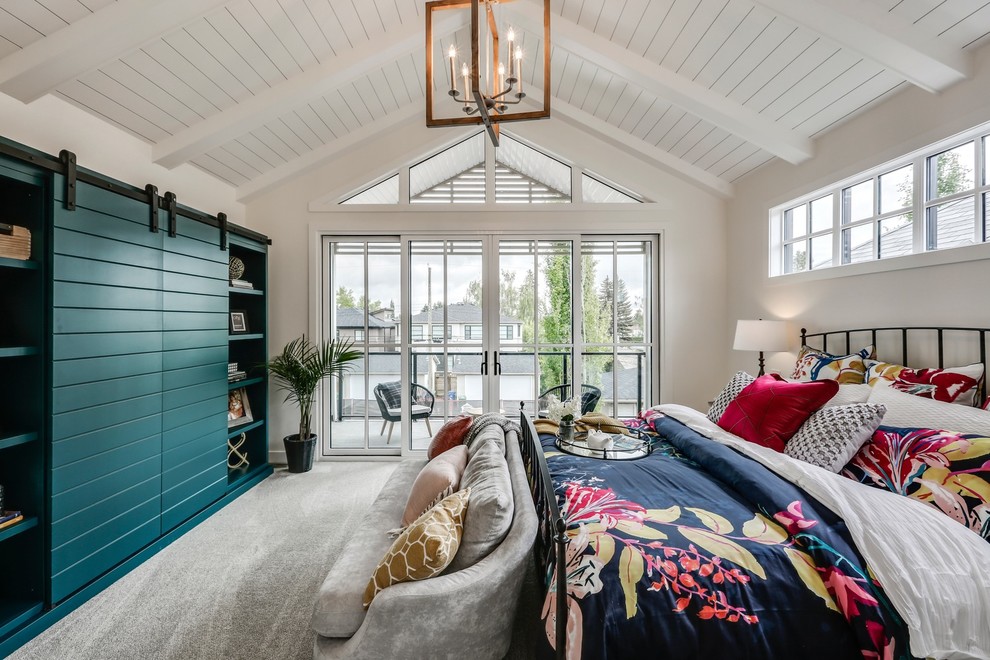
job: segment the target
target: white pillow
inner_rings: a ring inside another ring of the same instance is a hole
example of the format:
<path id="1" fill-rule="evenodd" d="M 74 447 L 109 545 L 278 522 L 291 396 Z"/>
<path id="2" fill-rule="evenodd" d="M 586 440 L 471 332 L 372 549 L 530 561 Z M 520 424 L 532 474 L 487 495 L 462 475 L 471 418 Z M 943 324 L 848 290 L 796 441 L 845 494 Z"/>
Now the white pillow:
<path id="1" fill-rule="evenodd" d="M 730 379 L 720 394 L 714 400 L 707 414 L 708 419 L 717 424 L 719 420 L 732 400 L 736 398 L 743 389 L 754 381 L 755 377 L 743 371 L 739 371 Z"/>
<path id="2" fill-rule="evenodd" d="M 786 444 L 784 453 L 791 457 L 829 470 L 837 473 L 846 465 L 873 434 L 884 419 L 885 409 L 883 405 L 864 403 L 855 403 L 846 405 L 827 405 L 813 414 Z"/>
<path id="3" fill-rule="evenodd" d="M 885 426 L 945 430 L 975 434 L 985 437 L 990 437 L 990 412 L 972 407 L 953 404 L 925 398 L 899 391 L 891 387 L 889 381 L 879 380 L 874 386 L 868 402 L 872 404 L 883 404 L 887 410 L 883 422 Z"/>
<path id="4" fill-rule="evenodd" d="M 863 383 L 861 384 L 840 384 L 838 393 L 827 402 L 824 407 L 842 406 L 857 403 L 867 403 L 873 388 L 868 384 Z"/>

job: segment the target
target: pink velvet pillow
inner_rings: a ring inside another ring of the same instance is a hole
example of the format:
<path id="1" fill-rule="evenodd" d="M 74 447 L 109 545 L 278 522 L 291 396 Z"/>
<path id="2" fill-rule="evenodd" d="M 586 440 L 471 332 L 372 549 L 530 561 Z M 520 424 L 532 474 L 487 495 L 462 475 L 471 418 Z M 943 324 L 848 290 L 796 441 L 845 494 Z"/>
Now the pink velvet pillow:
<path id="1" fill-rule="evenodd" d="M 775 373 L 760 377 L 743 389 L 737 397 L 731 401 L 717 423 L 720 427 L 748 441 L 782 452 L 786 443 L 798 430 L 804 422 L 838 392 L 839 384 L 833 380 L 823 380 L 808 382 L 788 382 Z"/>
<path id="2" fill-rule="evenodd" d="M 461 478 L 467 464 L 468 457 L 467 446 L 459 445 L 441 454 L 429 462 L 421 471 L 414 482 L 404 511 L 401 524 L 404 527 L 410 524 L 440 500 L 458 490 Z"/>
<path id="3" fill-rule="evenodd" d="M 427 452 L 427 457 L 431 460 L 446 451 L 458 445 L 463 444 L 464 439 L 470 427 L 474 420 L 472 416 L 460 416 L 448 422 L 442 426 L 432 440 Z"/>

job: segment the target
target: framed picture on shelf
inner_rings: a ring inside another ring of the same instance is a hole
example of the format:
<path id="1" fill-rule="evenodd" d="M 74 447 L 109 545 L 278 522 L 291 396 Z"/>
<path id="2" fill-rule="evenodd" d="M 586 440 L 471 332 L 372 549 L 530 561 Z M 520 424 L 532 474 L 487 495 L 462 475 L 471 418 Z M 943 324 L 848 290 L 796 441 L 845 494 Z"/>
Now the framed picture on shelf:
<path id="1" fill-rule="evenodd" d="M 246 311 L 240 310 L 230 310 L 230 334 L 244 334 L 249 333 L 249 329 Z"/>
<path id="2" fill-rule="evenodd" d="M 228 427 L 233 427 L 252 422 L 253 418 L 247 393 L 245 388 L 241 387 L 236 389 L 230 390 L 228 397 Z"/>

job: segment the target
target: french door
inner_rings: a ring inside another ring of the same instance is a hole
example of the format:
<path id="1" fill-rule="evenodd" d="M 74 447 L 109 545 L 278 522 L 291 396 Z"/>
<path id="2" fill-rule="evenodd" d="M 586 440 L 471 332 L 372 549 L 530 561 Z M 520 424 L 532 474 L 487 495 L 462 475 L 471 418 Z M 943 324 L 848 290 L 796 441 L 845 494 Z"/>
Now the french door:
<path id="1" fill-rule="evenodd" d="M 655 368 L 657 315 L 656 294 L 657 237 L 633 236 L 618 238 L 560 234 L 545 236 L 486 234 L 456 236 L 324 237 L 323 336 L 352 340 L 363 357 L 352 371 L 323 391 L 323 455 L 407 453 L 426 450 L 434 433 L 452 416 L 498 411 L 514 417 L 521 405 L 532 415 L 546 405 L 541 396 L 549 390 L 562 397 L 597 391 L 596 409 L 614 416 L 631 417 L 650 401 L 658 379 Z"/>

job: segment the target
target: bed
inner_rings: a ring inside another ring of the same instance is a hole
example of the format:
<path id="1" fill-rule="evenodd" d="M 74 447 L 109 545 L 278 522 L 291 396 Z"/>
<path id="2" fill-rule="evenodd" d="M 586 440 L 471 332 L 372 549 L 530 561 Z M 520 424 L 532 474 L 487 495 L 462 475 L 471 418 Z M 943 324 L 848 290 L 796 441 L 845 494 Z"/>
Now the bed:
<path id="1" fill-rule="evenodd" d="M 655 435 L 651 454 L 637 460 L 615 461 L 570 455 L 557 449 L 552 435 L 539 435 L 524 414 L 524 455 L 541 524 L 535 551 L 546 594 L 542 615 L 546 633 L 546 654 L 561 658 L 652 657 L 689 658 L 990 658 L 990 438 L 990 432 L 919 436 L 918 421 L 902 427 L 879 426 L 839 473 L 743 439 L 725 430 L 702 413 L 682 406 L 665 405 L 653 407 L 639 422 Z M 914 396 L 926 388 L 958 394 L 962 377 L 942 365 L 976 359 L 986 373 L 988 330 L 964 328 L 879 328 L 810 334 L 802 330 L 802 346 L 849 353 L 863 341 L 879 348 L 870 358 L 879 372 L 893 364 L 874 359 L 876 354 L 907 364 L 938 364 L 931 371 L 906 369 L 868 391 L 888 397 Z M 928 399 L 923 403 L 981 423 L 990 412 Z M 918 458 L 891 455 L 891 447 L 909 446 L 930 451 Z M 977 405 L 987 395 L 983 379 L 965 394 Z M 838 377 L 866 379 L 873 372 L 845 373 L 839 360 Z M 964 466 L 928 465 L 932 457 Z M 922 404 L 912 399 L 904 411 Z"/>

